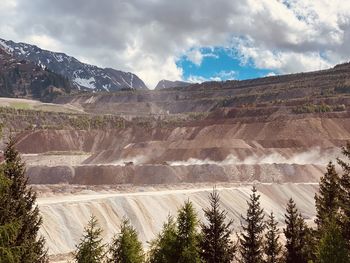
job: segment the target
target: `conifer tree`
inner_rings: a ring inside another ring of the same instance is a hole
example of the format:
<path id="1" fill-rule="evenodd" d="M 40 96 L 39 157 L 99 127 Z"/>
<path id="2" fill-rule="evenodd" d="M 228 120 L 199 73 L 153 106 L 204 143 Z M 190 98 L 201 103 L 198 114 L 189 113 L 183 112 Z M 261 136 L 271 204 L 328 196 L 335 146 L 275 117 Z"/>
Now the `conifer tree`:
<path id="1" fill-rule="evenodd" d="M 324 229 L 317 248 L 317 263 L 328 263 L 332 262 L 341 263 L 350 263 L 350 258 L 347 250 L 346 243 L 342 235 L 342 233 L 334 217 L 332 217 L 324 222 Z"/>
<path id="2" fill-rule="evenodd" d="M 163 225 L 162 231 L 158 235 L 155 240 L 150 243 L 150 249 L 148 262 L 153 263 L 177 263 L 177 234 L 176 223 L 173 218 L 174 217 L 169 216 L 167 220 Z"/>
<path id="3" fill-rule="evenodd" d="M 16 246 L 16 240 L 18 236 L 20 225 L 18 221 L 14 221 L 5 223 L 3 220 L 1 220 L 0 227 L 0 263 L 11 263 L 20 262 L 22 256 L 22 252 L 23 248 L 24 247 Z M 0 172 L 0 218 L 4 219 L 2 215 L 6 214 L 9 209 L 8 205 L 9 205 L 8 197 L 10 182 L 8 179 L 3 176 L 2 172 Z"/>
<path id="4" fill-rule="evenodd" d="M 281 245 L 279 241 L 279 231 L 277 227 L 278 223 L 275 221 L 275 217 L 272 211 L 266 223 L 267 231 L 265 235 L 265 239 L 264 250 L 266 259 L 263 261 L 266 263 L 278 263 L 282 262 L 281 257 L 282 246 Z"/>
<path id="5" fill-rule="evenodd" d="M 347 240 L 349 252 L 350 250 L 350 162 L 349 164 L 350 158 L 350 143 L 349 143 L 344 147 L 342 148 L 342 152 L 344 156 L 344 157 L 348 159 L 348 161 L 340 159 L 338 159 L 338 164 L 342 167 L 343 171 L 343 173 L 340 180 L 340 186 L 341 192 L 340 196 L 341 218 L 341 227 L 343 234 L 344 239 Z"/>
<path id="6" fill-rule="evenodd" d="M 306 244 L 307 236 L 307 232 L 308 230 L 304 220 L 297 210 L 295 202 L 291 198 L 287 205 L 285 217 L 285 222 L 286 226 L 283 230 L 286 240 L 285 246 L 286 250 L 285 261 L 287 263 L 305 263 L 308 261 L 307 256 Z"/>
<path id="7" fill-rule="evenodd" d="M 98 222 L 95 216 L 91 216 L 90 220 L 84 230 L 84 234 L 80 242 L 77 246 L 77 249 L 74 255 L 74 257 L 77 263 L 99 263 L 104 262 L 105 256 L 105 246 L 102 242 L 101 233 L 102 235 L 102 229 L 98 226 Z"/>
<path id="8" fill-rule="evenodd" d="M 228 263 L 232 261 L 234 257 L 235 251 L 235 246 L 233 242 L 230 238 L 232 231 L 232 227 L 233 221 L 231 220 L 226 223 L 227 212 L 220 209 L 220 198 L 218 193 L 215 189 L 209 196 L 210 204 L 210 208 L 204 210 L 205 216 L 209 224 L 201 224 L 201 232 L 200 251 L 202 262 L 213 263 Z"/>
<path id="9" fill-rule="evenodd" d="M 109 252 L 110 255 L 108 261 L 110 263 L 140 263 L 144 262 L 144 254 L 141 241 L 139 241 L 136 229 L 131 225 L 129 220 L 124 219 L 121 225 L 120 234 L 114 236 Z"/>
<path id="10" fill-rule="evenodd" d="M 243 233 L 241 234 L 240 241 L 240 250 L 243 263 L 259 263 L 263 261 L 263 233 L 265 228 L 264 217 L 264 212 L 260 205 L 260 195 L 257 194 L 257 190 L 255 185 L 252 190 L 252 194 L 250 196 L 250 200 L 246 203 L 248 203 L 248 208 L 246 217 L 241 216 L 245 223 L 246 224 L 242 224 Z"/>
<path id="11" fill-rule="evenodd" d="M 5 162 L 2 168 L 4 175 L 10 182 L 7 204 L 8 207 L 0 217 L 0 224 L 6 224 L 15 220 L 20 221 L 20 224 L 14 245 L 22 248 L 21 263 L 44 262 L 48 262 L 47 251 L 45 248 L 45 240 L 37 235 L 42 223 L 42 219 L 39 213 L 39 209 L 36 203 L 36 194 L 32 189 L 28 187 L 28 178 L 25 174 L 25 166 L 18 152 L 15 148 L 15 141 L 11 137 L 6 146 L 4 153 Z"/>
<path id="12" fill-rule="evenodd" d="M 176 236 L 177 244 L 177 263 L 199 263 L 200 261 L 199 250 L 198 246 L 199 240 L 199 236 L 197 232 L 198 222 L 197 216 L 192 204 L 190 201 L 186 201 L 184 205 L 179 209 L 177 219 L 177 238 Z"/>
<path id="13" fill-rule="evenodd" d="M 319 193 L 315 194 L 316 214 L 316 218 L 315 222 L 317 225 L 318 231 L 321 231 L 325 221 L 326 220 L 338 213 L 340 202 L 340 185 L 339 183 L 340 179 L 338 175 L 332 162 L 328 162 L 327 171 L 320 181 L 319 186 Z"/>

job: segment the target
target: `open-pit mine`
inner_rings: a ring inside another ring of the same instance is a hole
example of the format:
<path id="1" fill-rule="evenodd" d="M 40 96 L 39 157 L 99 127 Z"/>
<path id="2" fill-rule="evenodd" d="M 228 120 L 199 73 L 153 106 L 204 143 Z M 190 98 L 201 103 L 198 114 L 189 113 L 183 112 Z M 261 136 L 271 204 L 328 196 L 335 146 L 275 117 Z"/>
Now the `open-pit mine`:
<path id="1" fill-rule="evenodd" d="M 198 211 L 199 217 L 203 218 L 202 208 L 208 207 L 208 193 L 216 186 L 220 194 L 223 207 L 234 220 L 235 231 L 240 230 L 240 215 L 245 213 L 247 206 L 246 202 L 252 185 L 256 185 L 266 212 L 274 211 L 279 222 L 283 224 L 283 216 L 288 198 L 293 197 L 304 217 L 312 224 L 315 215 L 314 195 L 318 188 L 318 181 L 325 171 L 327 163 L 340 155 L 340 147 L 350 140 L 350 64 L 343 64 L 328 70 L 242 81 L 210 82 L 183 87 L 152 91 L 128 90 L 111 93 L 81 93 L 59 96 L 50 103 L 35 102 L 28 100 L 0 99 L 0 116 L 4 138 L 11 133 L 16 135 L 16 145 L 25 161 L 30 182 L 38 194 L 38 202 L 43 218 L 41 233 L 46 239 L 52 261 L 64 260 L 75 247 L 91 214 L 95 214 L 104 230 L 104 236 L 107 241 L 116 232 L 123 217 L 128 217 L 139 233 L 144 245 L 158 233 L 168 214 L 175 214 L 177 209 L 185 200 L 190 199 Z"/>

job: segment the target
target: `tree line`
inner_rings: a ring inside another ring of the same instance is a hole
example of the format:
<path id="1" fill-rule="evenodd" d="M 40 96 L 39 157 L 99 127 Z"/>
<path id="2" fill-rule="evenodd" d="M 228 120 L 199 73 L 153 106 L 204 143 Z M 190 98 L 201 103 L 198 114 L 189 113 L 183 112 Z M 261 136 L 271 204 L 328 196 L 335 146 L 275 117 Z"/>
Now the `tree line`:
<path id="1" fill-rule="evenodd" d="M 233 222 L 228 216 L 228 212 L 221 208 L 219 192 L 214 189 L 209 195 L 209 207 L 204 209 L 205 222 L 200 222 L 192 203 L 188 200 L 178 209 L 176 217 L 169 216 L 158 235 L 149 244 L 149 251 L 144 251 L 136 230 L 127 218 L 123 219 L 120 229 L 109 244 L 103 244 L 102 231 L 93 215 L 84 229 L 84 233 L 74 253 L 74 261 L 80 263 L 118 262 L 123 263 L 226 263 L 231 262 L 254 263 L 350 263 L 350 143 L 342 149 L 343 159 L 336 159 L 341 168 L 341 174 L 337 173 L 335 165 L 331 162 L 327 165 L 327 170 L 319 184 L 319 190 L 315 197 L 316 212 L 315 227 L 309 227 L 293 199 L 288 200 L 286 207 L 283 226 L 279 226 L 272 211 L 267 216 L 260 202 L 260 197 L 254 185 L 248 203 L 246 214 L 241 216 L 241 229 L 237 234 L 233 228 Z M 5 162 L 1 165 L 0 174 L 0 263 L 25 262 L 49 262 L 44 239 L 37 234 L 42 222 L 38 207 L 35 205 L 36 195 L 28 185 L 28 179 L 25 175 L 25 166 L 14 146 L 14 141 L 10 140 L 4 153 Z"/>

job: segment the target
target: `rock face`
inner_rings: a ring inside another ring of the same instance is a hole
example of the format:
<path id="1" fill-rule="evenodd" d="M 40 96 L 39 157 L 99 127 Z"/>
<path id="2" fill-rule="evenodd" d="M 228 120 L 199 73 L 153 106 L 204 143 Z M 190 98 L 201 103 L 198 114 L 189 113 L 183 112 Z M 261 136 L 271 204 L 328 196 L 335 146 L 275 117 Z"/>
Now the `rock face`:
<path id="1" fill-rule="evenodd" d="M 177 81 L 161 80 L 157 85 L 155 88 L 155 90 L 165 89 L 169 88 L 180 87 L 186 87 L 192 84 L 190 83 L 181 81 Z"/>
<path id="2" fill-rule="evenodd" d="M 44 101 L 52 101 L 56 96 L 69 94 L 73 88 L 73 87 L 67 78 L 43 68 L 30 61 L 22 59 L 22 60 L 14 57 L 0 47 L 0 97 L 12 97 L 31 98 Z"/>
<path id="3" fill-rule="evenodd" d="M 24 43 L 17 43 L 0 39 L 0 46 L 15 57 L 21 60 L 25 59 L 43 67 L 47 68 L 51 71 L 66 77 L 79 89 L 85 90 L 104 91 L 114 91 L 124 89 L 148 89 L 141 79 L 134 74 L 109 68 L 104 69 L 99 67 L 83 63 L 75 58 L 62 53 L 53 52 L 41 49 L 36 46 Z"/>

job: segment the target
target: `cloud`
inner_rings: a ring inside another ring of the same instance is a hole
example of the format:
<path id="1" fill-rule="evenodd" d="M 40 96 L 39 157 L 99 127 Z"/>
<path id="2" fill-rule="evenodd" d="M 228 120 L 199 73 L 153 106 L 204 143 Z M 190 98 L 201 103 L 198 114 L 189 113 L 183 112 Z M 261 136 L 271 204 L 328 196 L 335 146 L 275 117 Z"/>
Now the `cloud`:
<path id="1" fill-rule="evenodd" d="M 199 66 L 201 65 L 204 58 L 213 58 L 218 59 L 219 57 L 218 55 L 214 53 L 209 51 L 210 52 L 205 51 L 204 53 L 201 49 L 197 48 L 193 48 L 186 52 L 185 57 L 188 61 L 192 62 L 194 65 Z"/>
<path id="2" fill-rule="evenodd" d="M 222 80 L 231 80 L 236 79 L 237 73 L 237 72 L 232 70 L 230 71 L 223 71 L 225 70 L 221 71 L 215 74 L 215 76 L 219 77 Z"/>
<path id="3" fill-rule="evenodd" d="M 283 0 L 244 0 L 240 1 L 224 0 L 175 1 L 159 0 L 122 0 L 118 1 L 106 0 L 62 0 L 58 1 L 36 0 L 0 0 L 0 37 L 20 41 L 26 41 L 50 49 L 62 51 L 90 63 L 136 73 L 144 80 L 149 87 L 154 87 L 160 79 L 181 79 L 183 71 L 176 63 L 181 58 L 185 56 L 196 65 L 200 65 L 210 53 L 204 53 L 202 48 L 221 47 L 232 50 L 242 61 L 256 67 L 268 69 L 277 73 L 285 73 L 325 68 L 350 58 L 350 2 L 338 0 Z"/>
<path id="4" fill-rule="evenodd" d="M 234 71 L 224 71 L 224 70 L 214 74 L 214 75 L 210 77 L 206 77 L 195 75 L 191 75 L 185 80 L 192 83 L 200 83 L 208 81 L 218 81 L 231 80 L 236 79 L 236 77 L 237 73 Z"/>
<path id="5" fill-rule="evenodd" d="M 188 51 L 186 55 L 186 58 L 194 64 L 198 66 L 200 66 L 202 62 L 203 58 L 203 55 L 199 49 L 193 49 L 189 51 Z"/>
<path id="6" fill-rule="evenodd" d="M 293 51 L 272 51 L 265 47 L 257 44 L 251 39 L 235 39 L 235 49 L 237 52 L 235 55 L 240 59 L 243 65 L 248 65 L 246 64 L 252 63 L 254 67 L 261 69 L 269 69 L 274 70 L 280 73 L 293 73 L 314 70 L 326 69 L 332 66 L 330 59 L 326 55 L 322 56 L 319 52 L 315 52 L 307 51 L 302 53 Z"/>
<path id="7" fill-rule="evenodd" d="M 186 79 L 185 80 L 186 82 L 195 83 L 200 83 L 210 81 L 222 81 L 222 79 L 221 78 L 216 76 L 210 77 L 206 78 L 208 77 L 206 77 L 195 75 L 191 75 Z"/>

